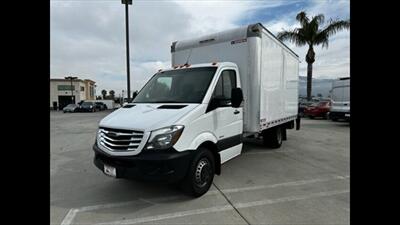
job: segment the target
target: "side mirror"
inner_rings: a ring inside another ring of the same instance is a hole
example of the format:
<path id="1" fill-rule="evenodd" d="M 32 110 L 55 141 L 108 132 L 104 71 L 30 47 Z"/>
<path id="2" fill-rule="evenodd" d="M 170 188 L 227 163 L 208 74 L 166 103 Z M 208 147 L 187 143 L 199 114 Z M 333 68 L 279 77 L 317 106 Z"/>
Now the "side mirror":
<path id="1" fill-rule="evenodd" d="M 238 108 L 241 104 L 243 100 L 243 93 L 241 88 L 232 88 L 231 95 L 231 100 L 233 109 L 234 108 Z"/>

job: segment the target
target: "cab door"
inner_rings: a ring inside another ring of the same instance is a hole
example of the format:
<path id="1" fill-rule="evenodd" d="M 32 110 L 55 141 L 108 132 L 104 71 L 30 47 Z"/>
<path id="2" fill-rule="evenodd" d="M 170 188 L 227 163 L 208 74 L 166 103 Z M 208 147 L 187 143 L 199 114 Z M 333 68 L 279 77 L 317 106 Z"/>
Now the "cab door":
<path id="1" fill-rule="evenodd" d="M 231 94 L 232 88 L 238 87 L 238 75 L 236 69 L 224 69 L 220 72 L 218 80 L 213 92 L 207 111 L 212 114 L 212 117 L 214 132 L 218 140 L 217 144 L 219 152 L 221 156 L 221 163 L 222 163 L 240 154 L 242 146 L 243 116 L 243 107 L 233 108 L 231 104 Z"/>

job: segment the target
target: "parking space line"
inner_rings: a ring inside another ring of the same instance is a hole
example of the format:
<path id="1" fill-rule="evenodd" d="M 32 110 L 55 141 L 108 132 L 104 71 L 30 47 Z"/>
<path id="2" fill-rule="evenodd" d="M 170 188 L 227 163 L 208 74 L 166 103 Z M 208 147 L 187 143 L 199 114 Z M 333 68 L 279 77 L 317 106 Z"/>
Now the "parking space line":
<path id="1" fill-rule="evenodd" d="M 183 195 L 175 195 L 173 196 L 161 197 L 157 198 L 139 199 L 131 201 L 114 203 L 94 205 L 90 206 L 86 206 L 78 208 L 74 208 L 70 209 L 68 213 L 62 221 L 61 225 L 70 225 L 74 219 L 76 215 L 80 212 L 94 211 L 95 210 L 113 208 L 125 206 L 132 204 L 139 201 L 150 203 L 156 205 L 160 202 L 181 199 L 186 197 Z M 225 193 L 234 193 L 253 190 L 257 190 L 270 188 L 283 187 L 295 186 L 300 185 L 304 185 L 313 183 L 330 181 L 335 180 L 340 180 L 347 179 L 351 176 L 337 176 L 337 175 L 330 178 L 325 178 L 295 181 L 268 185 L 263 185 L 248 187 L 228 189 L 222 189 L 221 191 Z M 219 192 L 217 189 L 212 191 L 208 191 L 205 195 L 206 196 L 218 194 Z"/>
<path id="2" fill-rule="evenodd" d="M 287 149 L 289 150 L 283 150 L 267 151 L 247 151 L 242 153 L 241 155 L 252 155 L 265 154 L 282 153 L 288 153 L 295 152 L 295 150 L 291 149 Z"/>
<path id="3" fill-rule="evenodd" d="M 232 210 L 235 209 L 229 204 L 224 205 L 200 209 L 183 211 L 172 213 L 163 214 L 155 216 L 151 216 L 126 220 L 115 221 L 103 223 L 98 223 L 95 225 L 106 225 L 110 224 L 121 225 L 142 223 L 162 220 L 194 215 Z M 288 202 L 295 201 L 304 200 L 321 197 L 326 197 L 341 194 L 349 193 L 349 190 L 335 190 L 337 191 L 332 191 L 315 193 L 307 195 L 293 196 L 275 199 L 266 199 L 259 201 L 243 203 L 237 203 L 235 204 L 237 208 L 247 208 L 257 206 Z"/>
<path id="4" fill-rule="evenodd" d="M 273 184 L 269 185 L 262 185 L 249 187 L 226 189 L 221 190 L 225 193 L 233 193 L 245 191 L 257 190 L 270 188 L 283 187 L 294 186 L 310 184 L 314 183 L 330 181 L 335 180 L 340 180 L 347 179 L 350 177 L 348 176 L 335 176 L 331 178 L 320 178 L 308 180 L 302 180 L 289 182 Z"/>
<path id="5" fill-rule="evenodd" d="M 74 219 L 76 215 L 79 210 L 77 209 L 70 209 L 65 217 L 62 222 L 61 225 L 70 225 L 73 220 Z"/>
<path id="6" fill-rule="evenodd" d="M 214 212 L 218 212 L 222 211 L 233 210 L 232 206 L 230 205 L 223 205 L 221 206 L 217 206 L 206 208 L 191 210 L 183 211 L 172 213 L 163 214 L 155 216 L 151 216 L 139 218 L 128 220 L 117 221 L 101 223 L 95 224 L 98 225 L 106 225 L 113 224 L 117 225 L 128 224 L 133 224 L 142 223 L 161 220 L 177 218 L 186 216 L 204 214 Z"/>
<path id="7" fill-rule="evenodd" d="M 235 204 L 237 208 L 246 208 L 271 204 L 282 203 L 286 202 L 304 200 L 313 198 L 330 196 L 335 195 L 349 193 L 349 190 L 339 190 L 335 191 L 331 191 L 315 193 L 310 194 L 306 195 L 296 196 L 285 197 L 276 199 L 266 199 L 258 201 L 243 203 L 237 203 Z"/>

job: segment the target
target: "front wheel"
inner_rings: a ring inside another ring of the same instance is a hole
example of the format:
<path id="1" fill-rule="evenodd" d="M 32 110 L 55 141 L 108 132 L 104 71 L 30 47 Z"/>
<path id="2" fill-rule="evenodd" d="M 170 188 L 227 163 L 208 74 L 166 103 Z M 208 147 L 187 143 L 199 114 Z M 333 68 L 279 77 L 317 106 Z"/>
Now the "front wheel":
<path id="1" fill-rule="evenodd" d="M 199 151 L 198 152 L 193 159 L 192 163 L 190 165 L 188 173 L 182 182 L 181 186 L 187 194 L 195 197 L 199 197 L 206 193 L 209 189 L 213 181 L 214 176 L 215 172 L 215 163 L 213 155 L 208 149 L 201 147 L 195 151 Z"/>

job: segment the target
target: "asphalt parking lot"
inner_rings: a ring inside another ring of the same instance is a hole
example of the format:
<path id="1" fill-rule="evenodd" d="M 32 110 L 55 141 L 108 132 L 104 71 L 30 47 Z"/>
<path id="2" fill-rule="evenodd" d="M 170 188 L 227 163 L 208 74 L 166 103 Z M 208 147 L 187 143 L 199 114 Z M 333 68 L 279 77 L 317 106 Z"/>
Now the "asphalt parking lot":
<path id="1" fill-rule="evenodd" d="M 257 141 L 246 141 L 241 155 L 223 165 L 221 176 L 215 176 L 214 184 L 206 195 L 196 199 L 190 198 L 173 186 L 148 183 L 113 178 L 106 176 L 92 164 L 93 154 L 92 149 L 98 122 L 111 111 L 66 114 L 52 111 L 50 115 L 51 123 L 51 203 L 51 224 L 63 225 L 74 224 L 349 224 L 350 211 L 349 186 L 350 173 L 349 156 L 349 124 L 345 122 L 303 119 L 301 130 L 288 130 L 287 139 L 279 150 L 265 148 Z"/>

